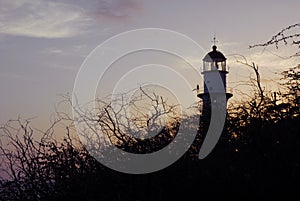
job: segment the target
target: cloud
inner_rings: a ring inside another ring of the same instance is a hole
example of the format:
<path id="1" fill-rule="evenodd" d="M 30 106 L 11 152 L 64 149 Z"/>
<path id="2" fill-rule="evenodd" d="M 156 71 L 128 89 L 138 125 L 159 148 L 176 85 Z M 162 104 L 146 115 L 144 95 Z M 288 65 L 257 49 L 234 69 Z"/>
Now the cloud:
<path id="1" fill-rule="evenodd" d="M 59 1 L 33 0 L 0 0 L 0 34 L 44 38 L 63 38 L 70 37 L 93 31 L 95 29 L 99 30 L 99 22 L 117 22 L 129 19 L 131 17 L 140 9 L 140 3 L 135 0 L 92 0 L 88 1 L 82 0 L 63 0 Z"/>
<path id="2" fill-rule="evenodd" d="M 65 52 L 63 50 L 56 48 L 45 48 L 47 49 L 43 51 L 43 53 L 46 52 L 44 53 L 50 54 L 54 54 L 63 55 Z"/>
<path id="3" fill-rule="evenodd" d="M 131 0 L 101 0 L 99 1 L 98 1 L 96 6 L 94 12 L 93 12 L 96 18 L 114 20 L 123 20 L 132 17 L 132 14 L 141 9 L 140 5 L 137 1 Z"/>
<path id="4" fill-rule="evenodd" d="M 265 68 L 271 69 L 275 72 L 282 72 L 282 71 L 295 66 L 300 63 L 300 61 L 299 57 L 289 57 L 294 54 L 294 50 L 288 47 L 283 47 L 276 50 L 271 50 L 267 49 L 254 52 L 250 55 L 250 58 L 256 63 L 261 66 Z"/>
<path id="5" fill-rule="evenodd" d="M 64 57 L 69 56 L 84 57 L 84 58 L 88 55 L 91 50 L 86 46 L 88 45 L 74 45 L 72 46 L 64 46 L 59 48 L 57 47 L 48 47 L 43 50 L 40 50 L 39 53 L 41 54 L 53 56 L 62 56 Z"/>
<path id="6" fill-rule="evenodd" d="M 78 5 L 74 5 L 60 2 L 47 1 L 41 0 L 13 0 L 11 1 L 0 1 L 0 33 L 4 34 L 13 35 L 26 36 L 31 37 L 54 38 L 61 38 L 74 36 L 83 33 L 84 27 L 89 24 L 90 20 L 85 14 L 85 10 Z"/>
<path id="7" fill-rule="evenodd" d="M 0 73 L 0 78 L 2 79 L 6 79 L 4 78 L 9 79 L 17 79 L 24 78 L 24 76 L 20 74 L 14 73 Z"/>

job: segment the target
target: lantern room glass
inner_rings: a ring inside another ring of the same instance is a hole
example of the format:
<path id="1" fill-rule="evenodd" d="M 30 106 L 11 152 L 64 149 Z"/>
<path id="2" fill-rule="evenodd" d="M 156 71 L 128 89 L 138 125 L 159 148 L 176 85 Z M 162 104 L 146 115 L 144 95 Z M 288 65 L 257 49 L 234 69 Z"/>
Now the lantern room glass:
<path id="1" fill-rule="evenodd" d="M 226 66 L 226 61 L 216 62 L 218 61 L 204 61 L 203 64 L 203 71 L 215 71 L 213 70 L 227 71 Z"/>

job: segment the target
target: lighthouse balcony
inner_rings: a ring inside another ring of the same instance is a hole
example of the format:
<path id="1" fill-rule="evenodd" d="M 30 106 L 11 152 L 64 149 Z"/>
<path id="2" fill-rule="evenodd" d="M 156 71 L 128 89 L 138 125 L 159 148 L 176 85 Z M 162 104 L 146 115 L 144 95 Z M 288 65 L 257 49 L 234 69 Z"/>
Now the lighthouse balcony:
<path id="1" fill-rule="evenodd" d="M 211 91 L 212 92 L 206 91 L 203 89 L 198 89 L 197 92 L 197 94 L 211 93 L 215 93 Z M 234 91 L 232 87 L 226 87 L 226 91 L 225 89 L 226 93 L 233 93 L 233 91 Z M 220 94 L 222 92 L 221 90 Z"/>
<path id="2" fill-rule="evenodd" d="M 224 93 L 225 92 L 219 91 L 221 92 L 212 91 L 212 92 L 201 90 L 197 90 L 197 95 L 199 98 L 203 98 L 205 96 L 209 96 L 211 94 L 218 95 L 218 94 L 220 95 Z M 226 91 L 225 91 L 227 99 L 231 98 L 233 95 L 233 88 L 227 87 L 226 86 Z"/>

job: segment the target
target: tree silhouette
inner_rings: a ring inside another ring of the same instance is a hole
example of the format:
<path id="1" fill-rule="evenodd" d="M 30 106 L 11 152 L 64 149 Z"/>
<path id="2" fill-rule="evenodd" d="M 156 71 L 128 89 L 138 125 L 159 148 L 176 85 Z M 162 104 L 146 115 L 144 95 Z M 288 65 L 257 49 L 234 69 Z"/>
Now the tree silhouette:
<path id="1" fill-rule="evenodd" d="M 194 160 L 193 152 L 189 151 L 173 165 L 161 171 L 145 175 L 129 175 L 113 171 L 98 163 L 72 133 L 75 126 L 64 123 L 70 120 L 67 114 L 63 112 L 57 112 L 57 118 L 49 129 L 45 131 L 39 140 L 33 137 L 36 130 L 30 127 L 30 120 L 20 120 L 10 121 L 5 125 L 1 127 L 1 154 L 2 160 L 1 169 L 7 173 L 9 177 L 1 181 L 1 200 L 144 200 L 173 200 L 178 198 L 178 192 L 184 192 L 185 199 L 194 200 L 195 195 L 206 197 L 222 196 L 224 200 L 240 199 L 253 200 L 259 199 L 263 196 L 270 199 L 282 196 L 287 199 L 298 191 L 294 184 L 300 177 L 299 165 L 300 161 L 298 155 L 300 147 L 299 124 L 299 100 L 298 96 L 299 66 L 283 72 L 284 86 L 288 89 L 277 96 L 275 102 L 273 94 L 266 91 L 261 91 L 258 86 L 254 87 L 257 91 L 252 93 L 253 97 L 247 101 L 229 109 L 228 120 L 222 136 L 214 151 L 204 160 Z M 106 125 L 107 133 L 110 139 L 117 139 L 114 143 L 122 149 L 136 153 L 148 153 L 164 146 L 172 139 L 178 125 L 170 123 L 168 128 L 159 129 L 161 132 L 149 141 L 127 136 L 125 130 L 126 124 L 114 125 L 123 131 L 117 131 L 111 125 L 117 121 L 111 115 L 118 115 L 106 104 L 100 113 L 96 113 L 95 119 L 85 116 L 92 122 L 96 122 L 95 126 Z M 63 123 L 67 125 L 65 138 L 61 141 L 57 141 L 54 136 L 56 125 Z M 182 117 L 181 124 L 192 127 L 197 127 L 200 125 L 190 125 L 190 118 L 198 118 L 196 114 L 191 116 Z M 153 94 L 151 101 L 158 104 L 165 103 L 161 98 Z M 150 125 L 146 117 L 140 125 L 147 129 Z M 254 78 L 254 83 L 259 84 L 259 80 Z M 173 110 L 162 110 L 159 114 Z M 256 65 L 252 64 L 253 70 L 257 70 Z M 174 122 L 179 121 L 175 117 Z M 214 192 L 213 196 L 210 192 Z"/>
<path id="2" fill-rule="evenodd" d="M 300 42 L 299 37 L 300 39 L 300 33 L 296 31 L 298 30 L 296 29 L 300 27 L 300 23 L 296 23 L 296 24 L 291 25 L 284 28 L 276 34 L 272 36 L 270 40 L 264 43 L 257 44 L 253 45 L 250 45 L 249 48 L 261 47 L 265 47 L 273 45 L 278 49 L 280 44 L 296 46 L 299 48 L 300 48 Z M 300 56 L 300 50 L 293 55 L 291 55 L 291 57 L 296 56 Z"/>
<path id="3" fill-rule="evenodd" d="M 177 200 L 181 198 L 188 200 L 210 199 L 229 200 L 293 199 L 298 193 L 300 174 L 300 141 L 299 80 L 300 64 L 281 73 L 283 90 L 275 93 L 265 89 L 261 81 L 258 65 L 254 63 L 249 64 L 245 58 L 239 57 L 238 62 L 250 67 L 254 72 L 255 76 L 250 78 L 249 83 L 252 87 L 252 92 L 248 94 L 246 99 L 229 107 L 227 119 L 223 133 L 216 147 L 210 155 L 203 160 L 195 160 L 197 152 L 205 134 L 202 128 L 209 125 L 193 124 L 195 118 L 199 119 L 199 109 L 194 110 L 191 114 L 181 115 L 178 111 L 178 105 L 169 103 L 167 99 L 156 93 L 149 92 L 140 88 L 139 96 L 131 97 L 132 101 L 127 102 L 126 94 L 122 94 L 112 101 L 100 99 L 95 100 L 97 107 L 87 110 L 72 104 L 70 97 L 64 96 L 60 104 L 72 106 L 79 117 L 76 121 L 89 141 L 84 146 L 79 137 L 75 135 L 76 129 L 73 119 L 67 112 L 57 110 L 54 120 L 46 131 L 40 131 L 31 127 L 31 119 L 26 120 L 18 119 L 9 121 L 0 128 L 1 143 L 0 150 L 1 165 L 0 173 L 2 177 L 0 181 L 0 200 L 23 200 Z M 158 172 L 142 175 L 131 175 L 117 172 L 104 166 L 91 156 L 89 146 L 99 146 L 105 152 L 106 143 L 110 143 L 125 151 L 137 154 L 142 154 L 154 152 L 166 146 L 176 137 L 179 126 L 183 126 L 187 132 L 197 129 L 198 134 L 194 142 L 184 156 L 170 166 Z M 277 45 L 292 38 L 296 40 L 299 36 L 295 33 L 289 37 L 284 33 L 300 25 L 297 24 L 284 29 L 269 42 L 257 46 Z M 55 137 L 58 132 L 65 132 L 63 140 L 59 140 Z M 105 134 L 99 141 L 95 140 L 100 131 Z M 57 129 L 63 126 L 64 131 Z"/>

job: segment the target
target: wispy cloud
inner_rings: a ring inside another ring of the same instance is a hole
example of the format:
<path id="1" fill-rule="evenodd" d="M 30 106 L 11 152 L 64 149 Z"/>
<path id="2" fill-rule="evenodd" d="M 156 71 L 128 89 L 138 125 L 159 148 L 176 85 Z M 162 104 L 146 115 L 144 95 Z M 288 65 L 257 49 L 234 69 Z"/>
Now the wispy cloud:
<path id="1" fill-rule="evenodd" d="M 46 48 L 45 50 L 40 53 L 43 53 L 48 54 L 63 55 L 65 54 L 65 51 L 61 50 L 63 49 L 53 48 Z"/>
<path id="2" fill-rule="evenodd" d="M 137 13 L 135 12 L 141 9 L 140 5 L 137 1 L 131 0 L 102 0 L 100 1 L 99 1 L 97 6 L 95 12 L 96 17 L 101 18 L 103 18 L 115 20 L 119 20 L 128 19 L 133 13 Z"/>
<path id="3" fill-rule="evenodd" d="M 275 72 L 277 71 L 282 72 L 282 71 L 295 66 L 300 63 L 300 61 L 299 57 L 289 57 L 294 54 L 293 50 L 287 47 L 287 48 L 281 47 L 283 48 L 281 48 L 277 50 L 272 50 L 266 49 L 262 51 L 260 50 L 253 52 L 250 56 L 251 59 L 259 65 L 265 68 L 271 69 Z"/>
<path id="4" fill-rule="evenodd" d="M 37 0 L 14 0 L 10 1 L 0 1 L 0 33 L 11 35 L 16 35 L 32 37 L 54 38 L 58 38 L 69 37 L 83 33 L 84 27 L 89 23 L 90 19 L 84 15 L 84 10 L 79 6 L 65 3 L 49 1 Z"/>
<path id="5" fill-rule="evenodd" d="M 74 68 L 74 66 L 65 65 L 61 64 L 51 64 L 50 68 L 55 69 L 68 71 L 76 73 L 78 69 Z"/>
<path id="6" fill-rule="evenodd" d="M 91 50 L 87 45 L 83 44 L 81 45 L 66 46 L 60 47 L 48 47 L 43 50 L 39 51 L 39 55 L 40 54 L 52 56 L 61 56 L 63 57 L 68 56 L 85 57 L 88 55 Z"/>
<path id="7" fill-rule="evenodd" d="M 3 79 L 17 79 L 24 78 L 24 75 L 19 74 L 15 73 L 0 73 L 0 78 Z"/>

